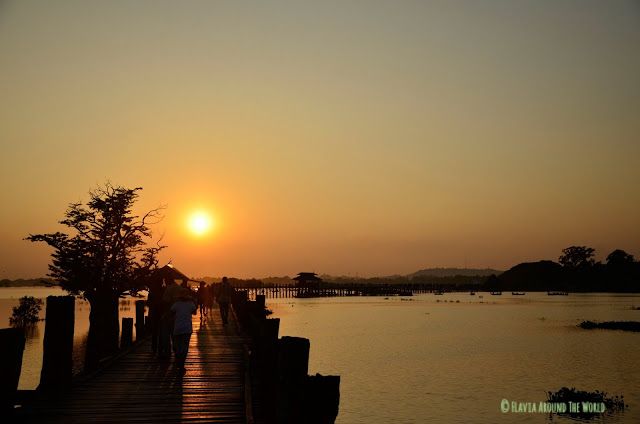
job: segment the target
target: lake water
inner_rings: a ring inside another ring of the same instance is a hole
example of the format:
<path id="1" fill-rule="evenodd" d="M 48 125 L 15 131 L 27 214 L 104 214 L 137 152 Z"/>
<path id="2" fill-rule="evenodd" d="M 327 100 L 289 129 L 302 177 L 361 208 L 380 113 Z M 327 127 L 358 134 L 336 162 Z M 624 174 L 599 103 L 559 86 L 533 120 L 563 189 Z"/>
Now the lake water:
<path id="1" fill-rule="evenodd" d="M 518 414 L 500 412 L 501 401 L 535 402 L 546 401 L 546 392 L 566 386 L 591 391 L 599 390 L 624 395 L 629 407 L 624 413 L 601 417 L 588 422 L 623 423 L 640 421 L 640 333 L 599 330 L 582 330 L 575 326 L 582 320 L 640 320 L 640 311 L 632 310 L 632 306 L 640 306 L 640 295 L 580 294 L 550 297 L 543 293 L 529 293 L 524 296 L 457 293 L 438 296 L 427 294 L 404 298 L 359 297 L 303 299 L 267 299 L 267 304 L 281 320 L 280 335 L 307 337 L 311 340 L 309 373 L 341 375 L 341 399 L 338 423 L 522 423 L 570 422 L 567 418 L 536 413 Z M 28 340 L 25 350 L 20 388 L 35 388 L 38 383 L 42 357 L 42 340 L 44 328 L 41 322 L 38 334 Z M 0 318 L 5 326 L 18 298 L 26 294 L 43 298 L 51 294 L 61 294 L 61 290 L 44 288 L 0 288 Z M 88 327 L 88 303 L 76 301 L 76 350 L 80 352 Z M 134 316 L 133 301 L 121 304 L 121 316 Z"/>
<path id="2" fill-rule="evenodd" d="M 23 355 L 23 365 L 18 389 L 35 389 L 39 383 L 42 364 L 44 329 L 44 321 L 40 321 L 32 332 L 28 334 Z M 25 296 L 32 296 L 43 300 L 42 310 L 39 317 L 44 318 L 46 307 L 45 300 L 47 296 L 61 296 L 67 294 L 61 288 L 34 287 L 8 288 L 4 287 L 0 289 L 0 328 L 5 328 L 9 326 L 9 319 L 12 313 L 12 307 L 19 305 L 19 298 Z M 73 351 L 74 373 L 81 371 L 84 363 L 84 355 L 89 325 L 89 316 L 90 308 L 88 302 L 76 298 L 75 305 L 74 346 Z M 135 299 L 122 299 L 119 307 L 120 317 L 135 317 Z M 135 325 L 134 327 L 134 341 L 135 339 Z"/>
<path id="3" fill-rule="evenodd" d="M 564 386 L 591 391 L 599 390 L 612 394 L 623 394 L 630 407 L 623 413 L 599 418 L 588 422 L 639 423 L 640 417 L 640 333 L 600 330 L 583 330 L 575 326 L 583 320 L 640 320 L 640 311 L 630 309 L 640 305 L 640 295 L 574 294 L 567 296 L 548 296 L 544 293 L 529 293 L 523 296 L 457 293 L 440 296 L 428 294 L 405 298 L 372 298 L 267 299 L 267 304 L 281 320 L 280 335 L 307 337 L 311 342 L 309 372 L 341 376 L 341 401 L 337 423 L 542 423 L 550 421 L 549 415 L 536 413 L 518 414 L 500 412 L 501 400 L 539 403 L 546 400 L 546 392 L 557 390 Z M 551 421 L 576 422 L 553 415 Z"/>

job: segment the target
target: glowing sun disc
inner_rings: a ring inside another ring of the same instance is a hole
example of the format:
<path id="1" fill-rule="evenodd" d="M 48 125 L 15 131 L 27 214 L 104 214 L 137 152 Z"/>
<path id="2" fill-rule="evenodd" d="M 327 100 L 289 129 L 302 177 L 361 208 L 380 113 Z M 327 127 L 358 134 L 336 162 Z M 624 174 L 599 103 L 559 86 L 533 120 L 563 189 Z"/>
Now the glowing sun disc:
<path id="1" fill-rule="evenodd" d="M 207 213 L 200 211 L 192 213 L 188 220 L 188 226 L 191 232 L 196 235 L 199 236 L 206 234 L 211 228 L 213 223 L 211 217 Z"/>

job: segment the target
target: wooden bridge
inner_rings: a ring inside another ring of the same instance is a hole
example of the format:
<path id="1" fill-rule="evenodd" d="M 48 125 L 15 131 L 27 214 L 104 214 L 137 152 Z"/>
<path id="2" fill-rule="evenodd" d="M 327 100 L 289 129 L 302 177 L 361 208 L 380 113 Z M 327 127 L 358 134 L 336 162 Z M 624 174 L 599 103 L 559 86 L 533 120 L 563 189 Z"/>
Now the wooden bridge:
<path id="1" fill-rule="evenodd" d="M 143 338 L 131 346 L 133 319 L 123 318 L 123 349 L 92 374 L 71 378 L 71 347 L 73 343 L 73 296 L 48 297 L 45 330 L 43 367 L 39 390 L 16 392 L 24 344 L 24 334 L 17 329 L 0 330 L 0 403 L 2 422 L 37 423 L 134 423 L 138 424 L 162 422 L 175 423 L 205 422 L 210 423 L 232 423 L 333 424 L 338 413 L 340 376 L 307 376 L 310 344 L 308 339 L 293 337 L 278 338 L 279 319 L 266 319 L 265 295 L 257 295 L 255 300 L 249 300 L 247 291 L 235 291 L 232 297 L 232 312 L 229 324 L 223 325 L 218 311 L 215 307 L 204 320 L 193 316 L 193 333 L 183 376 L 170 361 L 157 358 L 152 352 L 151 338 Z M 145 333 L 144 299 L 136 302 L 136 328 Z"/>
<path id="2" fill-rule="evenodd" d="M 170 360 L 160 360 L 153 355 L 149 339 L 144 340 L 96 375 L 75 384 L 70 392 L 60 396 L 38 396 L 16 415 L 16 422 L 51 423 L 179 423 L 203 422 L 210 423 L 248 423 L 251 418 L 251 406 L 245 403 L 252 398 L 244 391 L 249 390 L 245 376 L 244 338 L 238 334 L 234 321 L 223 327 L 218 310 L 213 310 L 203 322 L 197 315 L 193 317 L 193 333 L 185 366 L 187 370 L 185 376 L 178 373 Z"/>
<path id="3" fill-rule="evenodd" d="M 323 283 L 314 288 L 302 287 L 291 284 L 244 284 L 241 282 L 234 285 L 235 289 L 246 291 L 250 299 L 255 299 L 257 295 L 262 295 L 268 298 L 296 298 L 319 297 L 375 296 L 412 296 L 413 294 L 428 293 L 432 292 L 438 289 L 438 285 L 421 283 L 411 284 L 377 284 L 351 283 L 345 284 L 327 283 Z"/>

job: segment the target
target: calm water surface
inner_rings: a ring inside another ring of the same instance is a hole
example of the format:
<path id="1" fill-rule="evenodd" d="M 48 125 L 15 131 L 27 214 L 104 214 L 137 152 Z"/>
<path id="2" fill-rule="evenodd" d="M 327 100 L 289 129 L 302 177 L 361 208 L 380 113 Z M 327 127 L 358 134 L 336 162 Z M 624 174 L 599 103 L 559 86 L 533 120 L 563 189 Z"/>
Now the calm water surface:
<path id="1" fill-rule="evenodd" d="M 41 321 L 27 337 L 23 359 L 23 363 L 19 385 L 19 389 L 35 389 L 39 384 L 42 361 L 44 330 L 44 321 Z M 61 288 L 33 287 L 22 287 L 20 288 L 0 288 L 0 328 L 5 328 L 9 326 L 9 319 L 12 313 L 12 307 L 19 305 L 19 298 L 25 296 L 33 296 L 43 300 L 42 310 L 40 314 L 41 319 L 45 317 L 46 304 L 44 302 L 47 296 L 56 296 L 67 295 Z M 84 354 L 89 325 L 89 316 L 90 308 L 88 302 L 76 298 L 75 307 L 74 348 L 73 354 L 74 358 L 74 372 L 79 372 L 82 368 L 84 361 Z M 121 317 L 135 317 L 135 310 L 134 299 L 122 299 L 119 309 Z M 134 340 L 135 338 L 135 325 L 134 327 Z"/>
<path id="2" fill-rule="evenodd" d="M 551 297 L 541 293 L 530 293 L 524 296 L 458 293 L 436 296 L 428 294 L 405 298 L 371 298 L 267 299 L 267 304 L 281 320 L 280 335 L 299 336 L 311 339 L 309 373 L 341 375 L 341 405 L 337 423 L 501 423 L 520 422 L 535 423 L 576 421 L 545 414 L 504 414 L 500 412 L 501 399 L 535 403 L 546 400 L 546 392 L 566 386 L 590 391 L 599 390 L 614 394 L 623 394 L 630 407 L 623 413 L 596 419 L 588 422 L 640 423 L 640 333 L 599 330 L 582 330 L 575 326 L 582 320 L 640 320 L 640 311 L 631 310 L 632 305 L 640 306 L 640 295 L 578 294 Z"/>
<path id="3" fill-rule="evenodd" d="M 581 330 L 575 326 L 582 320 L 640 320 L 640 311 L 632 310 L 631 306 L 640 306 L 640 295 L 578 294 L 550 297 L 545 294 L 529 293 L 525 296 L 491 296 L 483 292 L 475 296 L 461 293 L 438 296 L 428 294 L 405 298 L 364 297 L 360 298 L 267 299 L 267 304 L 281 320 L 280 335 L 307 337 L 311 340 L 309 372 L 341 375 L 341 405 L 337 423 L 512 423 L 576 422 L 561 417 L 542 414 L 502 414 L 499 407 L 502 399 L 536 403 L 546 400 L 546 392 L 566 386 L 624 395 L 630 407 L 623 413 L 596 419 L 588 422 L 625 423 L 640 423 L 640 334 L 605 330 Z M 41 322 L 36 332 L 26 343 L 20 388 L 29 389 L 37 387 L 41 363 L 44 326 Z M 20 296 L 31 295 L 42 298 L 62 294 L 62 290 L 47 288 L 0 288 L 0 318 L 4 327 Z M 84 342 L 88 329 L 89 304 L 76 300 L 75 354 L 78 360 L 76 368 L 80 369 Z M 120 316 L 134 316 L 133 301 L 122 302 Z"/>

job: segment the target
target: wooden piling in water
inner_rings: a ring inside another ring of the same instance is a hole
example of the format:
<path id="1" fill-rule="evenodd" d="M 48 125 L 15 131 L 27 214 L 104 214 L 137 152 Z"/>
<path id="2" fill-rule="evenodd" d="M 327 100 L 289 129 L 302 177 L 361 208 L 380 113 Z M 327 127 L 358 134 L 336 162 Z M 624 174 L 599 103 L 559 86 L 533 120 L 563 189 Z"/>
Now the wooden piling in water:
<path id="1" fill-rule="evenodd" d="M 68 390 L 71 386 L 72 372 L 73 363 L 72 358 L 75 315 L 75 298 L 71 296 L 48 296 L 46 302 L 45 330 L 43 346 L 43 361 L 40 380 L 39 391 L 55 392 Z"/>
<path id="2" fill-rule="evenodd" d="M 25 343 L 25 337 L 24 330 L 16 328 L 9 328 L 5 329 L 0 329 L 0 414 L 5 415 L 12 412 L 20 376 L 21 372 L 22 360 Z"/>
<path id="3" fill-rule="evenodd" d="M 266 302 L 264 293 L 260 295 L 256 295 L 255 299 L 256 303 L 258 309 L 264 310 L 265 308 Z"/>
<path id="4" fill-rule="evenodd" d="M 304 398 L 302 403 L 303 417 L 303 422 L 311 424 L 333 424 L 338 415 L 340 394 L 339 392 L 340 376 L 324 376 L 317 374 L 314 376 L 307 376 L 304 389 Z"/>
<path id="5" fill-rule="evenodd" d="M 132 345 L 133 341 L 133 325 L 134 321 L 133 318 L 129 318 L 123 317 L 122 320 L 122 326 L 121 335 L 120 348 L 122 349 Z"/>
<path id="6" fill-rule="evenodd" d="M 277 406 L 276 411 L 278 423 L 285 423 L 290 424 L 304 422 L 303 415 L 303 409 L 304 391 L 307 375 L 310 344 L 308 339 L 296 337 L 289 337 L 285 336 L 280 339 L 278 344 L 277 379 Z"/>
<path id="7" fill-rule="evenodd" d="M 135 302 L 136 320 L 135 324 L 136 330 L 136 341 L 140 340 L 144 337 L 145 333 L 145 316 L 144 314 L 145 310 L 145 306 L 146 300 L 136 300 Z"/>
<path id="8" fill-rule="evenodd" d="M 266 319 L 265 308 L 265 294 L 255 294 L 255 301 L 248 300 L 252 288 L 242 291 L 236 290 L 232 298 L 232 303 L 238 321 L 244 332 L 251 339 L 250 371 L 258 382 L 261 412 L 266 422 L 272 422 L 280 424 L 308 423 L 319 424 L 333 424 L 337 416 L 339 404 L 339 388 L 340 378 L 336 376 L 307 376 L 310 344 L 308 339 L 296 337 L 284 337 L 278 339 L 280 319 Z M 297 295 L 299 288 L 286 285 L 268 288 L 264 293 L 271 293 L 276 297 L 285 297 Z"/>

